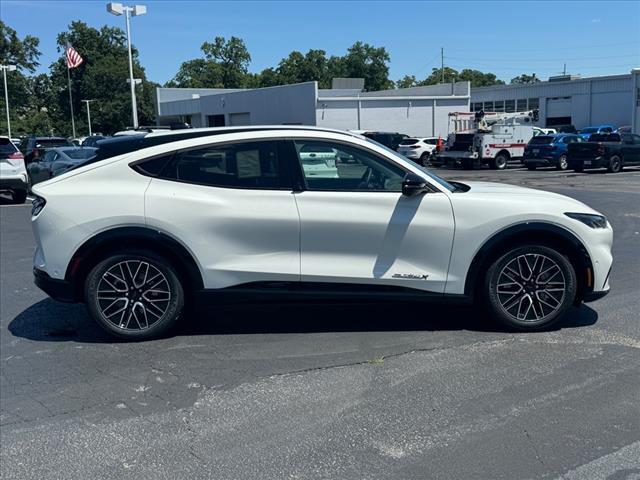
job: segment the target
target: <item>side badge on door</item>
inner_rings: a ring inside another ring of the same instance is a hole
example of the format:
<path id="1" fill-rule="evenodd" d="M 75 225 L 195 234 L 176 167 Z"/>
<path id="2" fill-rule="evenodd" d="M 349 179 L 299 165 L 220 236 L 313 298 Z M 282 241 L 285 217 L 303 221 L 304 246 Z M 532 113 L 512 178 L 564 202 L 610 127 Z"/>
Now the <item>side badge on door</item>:
<path id="1" fill-rule="evenodd" d="M 405 279 L 426 280 L 429 276 L 430 275 L 422 274 L 421 275 L 415 274 L 405 274 L 397 273 L 392 275 L 392 278 Z"/>

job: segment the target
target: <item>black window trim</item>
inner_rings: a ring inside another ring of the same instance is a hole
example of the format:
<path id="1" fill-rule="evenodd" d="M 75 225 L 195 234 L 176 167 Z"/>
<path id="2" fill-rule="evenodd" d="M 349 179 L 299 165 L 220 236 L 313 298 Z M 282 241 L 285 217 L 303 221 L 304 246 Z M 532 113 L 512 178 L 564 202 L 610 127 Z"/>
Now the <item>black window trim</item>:
<path id="1" fill-rule="evenodd" d="M 391 162 L 404 172 L 406 177 L 407 174 L 414 173 L 403 166 L 378 153 L 374 150 L 367 147 L 339 140 L 322 138 L 306 137 L 289 137 L 285 139 L 289 142 L 290 146 L 288 150 L 288 154 L 293 156 L 293 161 L 289 162 L 294 171 L 293 181 L 296 193 L 307 191 L 312 192 L 338 192 L 361 193 L 393 193 L 402 195 L 402 191 L 394 191 L 373 189 L 369 190 L 320 189 L 309 189 L 306 180 L 299 157 L 295 148 L 295 141 L 307 141 L 330 142 L 345 145 L 348 147 L 359 148 L 366 151 L 382 161 Z M 433 186 L 428 182 L 428 193 L 443 193 Z"/>
<path id="2" fill-rule="evenodd" d="M 164 181 L 203 186 L 211 188 L 216 188 L 240 190 L 248 190 L 294 191 L 294 184 L 291 173 L 290 159 L 283 149 L 286 138 L 266 137 L 268 138 L 258 138 L 231 140 L 222 142 L 217 142 L 182 148 L 143 158 L 129 163 L 130 167 L 139 174 L 155 179 Z M 274 142 L 276 145 L 276 151 L 279 164 L 279 175 L 282 177 L 282 173 L 289 169 L 288 178 L 282 178 L 286 186 L 280 187 L 253 187 L 247 186 L 213 185 L 206 183 L 188 181 L 172 178 L 163 178 L 162 173 L 175 163 L 176 155 L 180 153 L 206 148 L 221 147 L 229 145 L 245 144 L 256 142 Z M 139 165 L 145 162 L 150 161 L 165 156 L 171 156 L 160 170 L 158 174 L 154 175 L 144 171 Z M 280 163 L 281 159 L 285 161 Z"/>

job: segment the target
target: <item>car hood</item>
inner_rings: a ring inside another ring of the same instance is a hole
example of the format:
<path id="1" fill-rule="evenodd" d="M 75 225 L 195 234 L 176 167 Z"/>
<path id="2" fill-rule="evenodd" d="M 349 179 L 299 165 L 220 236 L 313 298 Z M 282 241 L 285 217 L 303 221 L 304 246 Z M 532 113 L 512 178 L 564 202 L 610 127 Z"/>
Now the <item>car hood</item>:
<path id="1" fill-rule="evenodd" d="M 569 207 L 576 208 L 581 212 L 588 213 L 598 213 L 583 203 L 570 197 L 556 193 L 508 184 L 487 182 L 464 181 L 463 183 L 470 187 L 469 191 L 459 194 L 466 196 L 476 196 L 480 198 L 495 197 L 497 196 L 506 201 L 510 199 L 515 202 L 531 202 L 539 205 L 542 203 L 547 204 L 551 209 L 555 208 L 565 209 Z"/>

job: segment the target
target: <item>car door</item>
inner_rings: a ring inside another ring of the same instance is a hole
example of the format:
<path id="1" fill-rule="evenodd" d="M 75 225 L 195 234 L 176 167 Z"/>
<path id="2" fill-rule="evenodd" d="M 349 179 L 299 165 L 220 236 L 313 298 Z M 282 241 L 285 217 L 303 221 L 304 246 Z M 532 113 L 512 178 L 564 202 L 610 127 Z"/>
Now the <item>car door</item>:
<path id="1" fill-rule="evenodd" d="M 51 177 L 50 169 L 51 163 L 57 159 L 58 155 L 54 150 L 49 150 L 44 155 L 36 157 L 29 163 L 27 167 L 31 184 L 32 185 L 47 180 Z"/>
<path id="2" fill-rule="evenodd" d="M 640 162 L 640 136 L 631 134 L 621 134 L 621 141 L 622 139 L 621 150 L 622 156 L 626 165 L 634 164 Z"/>
<path id="3" fill-rule="evenodd" d="M 454 221 L 451 203 L 446 193 L 439 192 L 429 193 L 412 197 L 404 196 L 401 191 L 406 170 L 374 150 L 337 141 L 306 139 L 292 140 L 292 154 L 297 156 L 302 149 L 307 152 L 331 148 L 336 151 L 337 176 L 333 178 L 315 178 L 306 174 L 298 162 L 298 171 L 303 178 L 295 197 L 300 215 L 301 281 L 312 282 L 389 285 L 413 288 L 436 293 L 444 292 L 454 232 Z"/>
<path id="4" fill-rule="evenodd" d="M 241 141 L 201 146 L 177 152 L 168 159 L 161 157 L 143 163 L 137 168 L 157 170 L 145 194 L 145 211 L 147 226 L 169 234 L 185 245 L 199 264 L 203 277 L 205 288 L 216 289 L 258 282 L 299 281 L 300 267 L 299 238 L 299 216 L 292 191 L 290 161 L 281 152 L 283 145 L 281 141 L 263 140 L 259 141 Z M 157 163 L 167 162 L 158 171 Z"/>

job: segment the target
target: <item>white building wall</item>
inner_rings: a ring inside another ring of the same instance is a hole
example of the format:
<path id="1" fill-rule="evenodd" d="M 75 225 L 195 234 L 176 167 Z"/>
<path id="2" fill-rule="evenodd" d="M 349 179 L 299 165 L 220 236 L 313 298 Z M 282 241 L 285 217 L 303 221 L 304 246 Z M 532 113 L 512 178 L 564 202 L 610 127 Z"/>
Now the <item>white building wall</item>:
<path id="1" fill-rule="evenodd" d="M 636 134 L 640 134 L 640 69 L 634 69 L 632 72 L 634 91 L 632 93 L 634 97 L 632 104 L 632 131 Z"/>
<path id="2" fill-rule="evenodd" d="M 630 125 L 632 121 L 633 111 L 631 107 L 634 95 L 632 74 L 603 77 L 597 77 L 558 82 L 543 82 L 527 85 L 508 85 L 476 88 L 471 90 L 471 104 L 482 102 L 501 100 L 513 100 L 527 98 L 539 98 L 539 120 L 538 125 L 546 125 L 547 118 L 552 116 L 546 111 L 549 100 L 558 99 L 569 96 L 571 105 L 570 111 L 571 121 L 574 126 L 579 129 L 590 125 L 605 124 L 612 124 L 616 126 Z"/>

